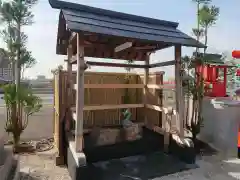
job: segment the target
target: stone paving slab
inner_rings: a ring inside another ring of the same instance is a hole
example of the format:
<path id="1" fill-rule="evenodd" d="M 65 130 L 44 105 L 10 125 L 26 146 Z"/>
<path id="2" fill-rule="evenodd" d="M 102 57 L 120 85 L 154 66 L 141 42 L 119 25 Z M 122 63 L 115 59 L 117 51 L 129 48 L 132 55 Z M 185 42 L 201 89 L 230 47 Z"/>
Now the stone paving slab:
<path id="1" fill-rule="evenodd" d="M 222 161 L 219 156 L 213 156 L 211 157 L 203 157 L 198 159 L 197 162 L 198 167 L 193 169 L 180 172 L 161 177 L 152 178 L 152 180 L 233 180 L 240 179 L 240 160 L 233 158 L 227 161 Z M 30 155 L 31 154 L 26 154 L 20 155 L 20 164 L 21 180 L 71 180 L 67 171 L 66 167 L 59 167 L 55 166 L 55 153 L 53 149 L 52 151 Z M 140 178 L 134 177 L 129 177 L 129 180 L 141 180 Z"/>

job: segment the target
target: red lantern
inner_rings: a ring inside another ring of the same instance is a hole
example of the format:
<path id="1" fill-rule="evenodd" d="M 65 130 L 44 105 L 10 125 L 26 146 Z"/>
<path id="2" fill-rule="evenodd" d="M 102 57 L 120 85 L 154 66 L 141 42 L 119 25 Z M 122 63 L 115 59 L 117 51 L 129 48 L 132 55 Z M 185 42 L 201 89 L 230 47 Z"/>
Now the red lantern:
<path id="1" fill-rule="evenodd" d="M 240 50 L 235 50 L 233 51 L 232 52 L 232 57 L 235 58 L 239 58 L 240 60 Z"/>

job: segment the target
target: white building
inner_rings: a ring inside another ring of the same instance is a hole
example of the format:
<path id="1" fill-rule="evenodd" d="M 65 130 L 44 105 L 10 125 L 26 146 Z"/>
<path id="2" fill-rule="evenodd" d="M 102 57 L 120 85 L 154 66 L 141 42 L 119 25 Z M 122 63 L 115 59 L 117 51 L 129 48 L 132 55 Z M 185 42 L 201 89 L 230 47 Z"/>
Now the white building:
<path id="1" fill-rule="evenodd" d="M 6 58 L 3 53 L 0 52 L 0 82 L 5 81 L 3 82 L 8 82 L 13 80 L 12 72 L 13 70 L 12 66 L 9 60 L 9 59 Z"/>

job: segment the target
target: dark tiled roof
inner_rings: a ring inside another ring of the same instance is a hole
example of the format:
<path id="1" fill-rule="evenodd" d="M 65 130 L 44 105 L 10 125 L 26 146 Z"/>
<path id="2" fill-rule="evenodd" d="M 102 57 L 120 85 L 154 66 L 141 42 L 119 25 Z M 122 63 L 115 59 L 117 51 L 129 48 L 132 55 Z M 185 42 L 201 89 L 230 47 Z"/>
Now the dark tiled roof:
<path id="1" fill-rule="evenodd" d="M 206 53 L 204 59 L 205 63 L 210 64 L 225 64 L 224 59 L 223 61 L 222 56 L 223 55 L 219 54 Z M 202 57 L 204 56 L 204 53 L 199 53 L 199 56 Z"/>
<path id="2" fill-rule="evenodd" d="M 204 47 L 204 45 L 198 42 L 194 39 L 187 35 L 177 29 L 178 23 L 144 17 L 123 13 L 92 7 L 73 3 L 55 0 L 49 0 L 50 5 L 54 8 L 62 10 L 63 17 L 66 22 L 67 28 L 75 32 L 88 32 L 119 37 L 123 37 L 162 43 L 161 42 L 173 44 L 180 44 L 185 46 L 200 47 Z"/>
<path id="3" fill-rule="evenodd" d="M 208 63 L 212 63 L 225 64 L 222 58 L 222 55 L 218 54 L 211 54 L 207 53 L 205 56 L 206 62 Z"/>

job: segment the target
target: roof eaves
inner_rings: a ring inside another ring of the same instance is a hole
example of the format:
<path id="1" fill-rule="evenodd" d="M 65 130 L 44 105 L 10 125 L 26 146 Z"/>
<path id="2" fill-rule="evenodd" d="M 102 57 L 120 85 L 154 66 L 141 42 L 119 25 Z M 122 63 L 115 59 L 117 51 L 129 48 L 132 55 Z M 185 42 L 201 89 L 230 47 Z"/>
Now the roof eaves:
<path id="1" fill-rule="evenodd" d="M 206 62 L 205 64 L 209 65 L 218 66 L 231 67 L 238 67 L 234 65 L 230 65 L 225 63 L 216 63 L 212 62 L 214 63 L 210 62 Z"/>
<path id="2" fill-rule="evenodd" d="M 165 43 L 170 43 L 173 45 L 179 44 L 183 46 L 192 47 L 204 48 L 205 47 L 203 44 L 196 40 L 188 36 L 188 38 L 184 37 L 175 37 L 160 35 L 154 35 L 142 33 L 138 32 L 139 33 L 134 32 L 116 29 L 115 28 L 113 32 L 112 30 L 108 28 L 104 28 L 95 26 L 94 28 L 90 28 L 91 25 L 89 26 L 85 24 L 85 26 L 80 26 L 78 25 L 76 26 L 70 22 L 68 22 L 68 28 L 72 30 L 71 31 L 75 32 L 79 32 L 81 31 L 86 32 L 90 32 L 99 34 L 103 34 L 113 36 L 125 37 L 129 38 L 138 39 L 160 43 L 164 42 Z"/>
<path id="3" fill-rule="evenodd" d="M 206 46 L 202 43 L 199 41 L 198 41 L 185 33 L 179 30 L 177 31 L 179 31 L 183 34 L 187 36 L 193 41 L 195 41 L 196 46 L 194 47 L 201 48 L 207 48 L 207 46 Z"/>
<path id="4" fill-rule="evenodd" d="M 75 3 L 68 2 L 57 0 L 49 0 L 49 4 L 50 4 L 52 8 L 59 9 L 70 9 L 78 11 L 82 11 L 97 14 L 113 17 L 121 19 L 126 19 L 128 20 L 142 22 L 152 24 L 156 24 L 163 25 L 168 27 L 177 28 L 179 23 L 175 22 L 168 21 L 156 19 L 145 17 L 135 15 L 119 12 L 108 10 L 103 9 L 89 6 L 79 4 Z"/>

